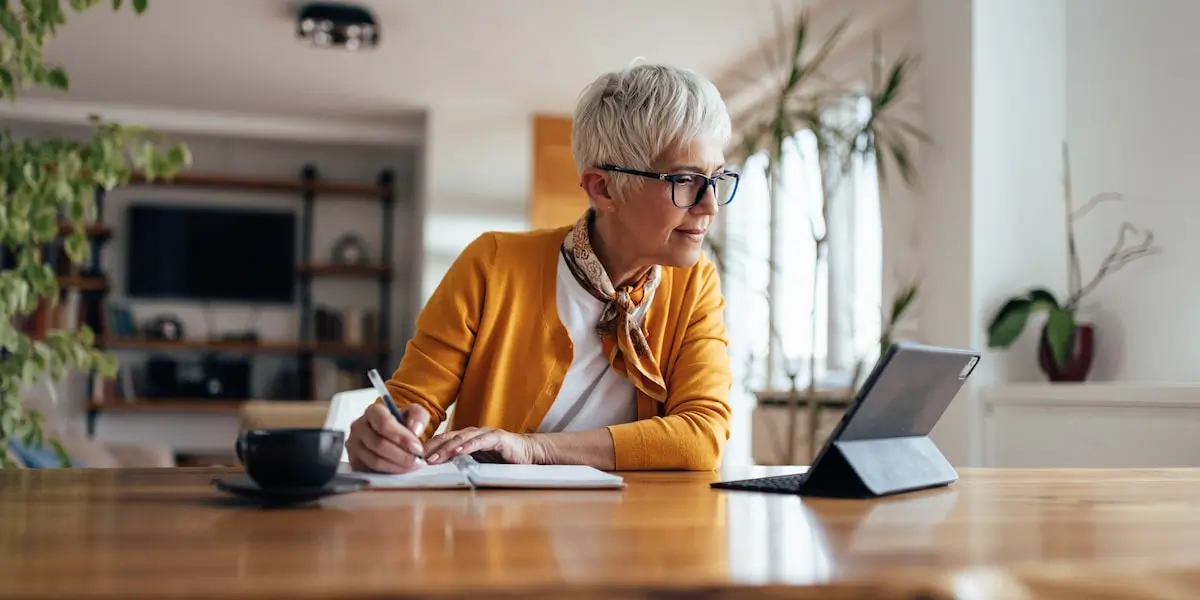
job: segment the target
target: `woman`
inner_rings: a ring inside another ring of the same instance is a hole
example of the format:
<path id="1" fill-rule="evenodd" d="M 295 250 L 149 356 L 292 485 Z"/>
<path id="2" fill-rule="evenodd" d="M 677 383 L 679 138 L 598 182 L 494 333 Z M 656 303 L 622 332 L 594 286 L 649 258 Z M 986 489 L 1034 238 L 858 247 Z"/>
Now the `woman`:
<path id="1" fill-rule="evenodd" d="M 606 470 L 711 470 L 717 467 L 729 433 L 731 380 L 721 291 L 715 266 L 701 253 L 703 240 L 721 204 L 732 200 L 738 176 L 723 168 L 723 151 L 732 129 L 724 103 L 712 83 L 687 70 L 643 64 L 600 77 L 583 92 L 575 113 L 572 135 L 573 154 L 591 207 L 574 226 L 517 233 L 487 233 L 472 241 L 447 272 L 418 318 L 417 330 L 388 386 L 408 426 L 403 426 L 378 402 L 352 425 L 346 444 L 353 469 L 400 473 L 468 454 L 521 464 L 583 464 Z M 431 438 L 452 403 L 456 403 L 451 428 Z"/>

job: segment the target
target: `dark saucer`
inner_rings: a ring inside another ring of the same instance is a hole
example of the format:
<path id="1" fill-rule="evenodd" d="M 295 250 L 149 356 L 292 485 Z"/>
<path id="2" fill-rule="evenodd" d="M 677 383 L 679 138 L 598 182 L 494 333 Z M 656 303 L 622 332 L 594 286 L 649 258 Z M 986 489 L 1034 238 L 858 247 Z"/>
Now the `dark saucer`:
<path id="1" fill-rule="evenodd" d="M 212 486 L 216 489 L 240 497 L 259 501 L 264 504 L 276 506 L 300 504 L 312 502 L 324 497 L 354 492 L 363 489 L 368 483 L 364 480 L 337 474 L 327 485 L 319 487 L 277 488 L 264 489 L 245 474 L 212 479 Z"/>

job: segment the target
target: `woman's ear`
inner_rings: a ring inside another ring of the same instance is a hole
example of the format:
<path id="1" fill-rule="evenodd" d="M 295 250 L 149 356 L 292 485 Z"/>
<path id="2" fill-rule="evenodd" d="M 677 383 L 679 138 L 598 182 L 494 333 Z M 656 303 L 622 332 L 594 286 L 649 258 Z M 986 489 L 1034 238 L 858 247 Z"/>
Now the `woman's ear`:
<path id="1" fill-rule="evenodd" d="M 597 210 L 604 212 L 614 212 L 617 206 L 617 201 L 612 189 L 609 173 L 597 168 L 589 168 L 582 173 L 580 184 Z"/>

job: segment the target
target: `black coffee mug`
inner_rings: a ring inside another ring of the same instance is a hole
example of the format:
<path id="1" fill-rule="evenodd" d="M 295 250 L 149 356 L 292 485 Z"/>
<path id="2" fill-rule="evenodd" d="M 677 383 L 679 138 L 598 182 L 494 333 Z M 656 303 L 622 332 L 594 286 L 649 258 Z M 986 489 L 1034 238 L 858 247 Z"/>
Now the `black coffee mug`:
<path id="1" fill-rule="evenodd" d="M 337 430 L 308 428 L 290 428 L 286 429 L 259 429 L 247 431 L 238 436 L 235 449 L 238 460 L 244 467 L 248 476 L 262 488 L 318 488 L 327 484 L 335 477 L 345 444 L 345 433 Z"/>

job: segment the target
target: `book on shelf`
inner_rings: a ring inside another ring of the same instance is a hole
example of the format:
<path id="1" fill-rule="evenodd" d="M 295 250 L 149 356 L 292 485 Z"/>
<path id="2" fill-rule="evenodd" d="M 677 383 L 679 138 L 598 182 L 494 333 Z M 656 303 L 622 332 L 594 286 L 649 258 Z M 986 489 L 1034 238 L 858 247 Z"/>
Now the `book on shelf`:
<path id="1" fill-rule="evenodd" d="M 130 310 L 126 307 L 113 303 L 109 303 L 106 312 L 107 320 L 106 335 L 113 338 L 126 338 L 137 337 L 140 333 Z"/>
<path id="2" fill-rule="evenodd" d="M 378 319 L 375 311 L 355 308 L 340 310 L 317 306 L 313 313 L 313 320 L 315 339 L 319 342 L 330 342 L 356 347 L 378 342 Z"/>

